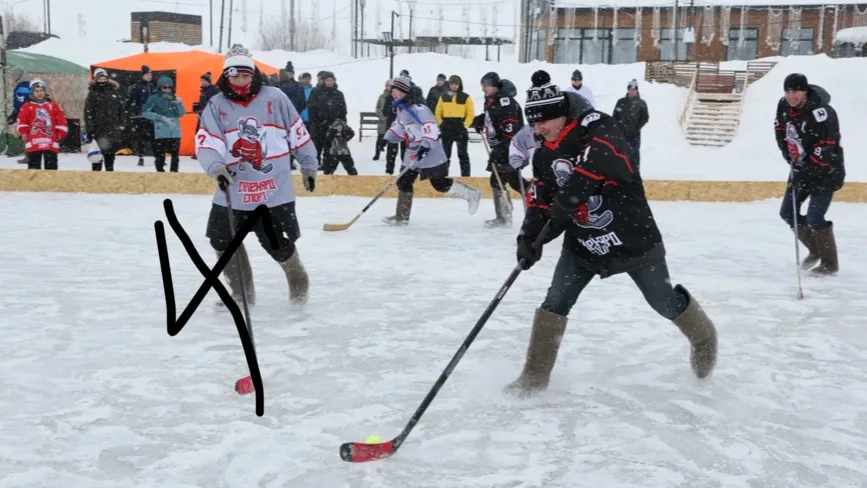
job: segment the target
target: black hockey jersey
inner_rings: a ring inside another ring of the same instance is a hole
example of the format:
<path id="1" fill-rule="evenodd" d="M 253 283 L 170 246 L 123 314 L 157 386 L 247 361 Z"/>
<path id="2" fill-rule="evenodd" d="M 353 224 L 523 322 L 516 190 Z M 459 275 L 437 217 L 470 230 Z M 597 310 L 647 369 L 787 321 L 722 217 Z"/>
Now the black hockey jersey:
<path id="1" fill-rule="evenodd" d="M 546 241 L 553 240 L 565 231 L 564 248 L 568 247 L 580 257 L 587 269 L 594 271 L 603 278 L 662 259 L 665 255 L 664 245 L 647 200 L 641 178 L 633 169 L 630 159 L 631 148 L 612 117 L 594 110 L 583 113 L 579 118 L 573 115 L 556 141 L 542 143 L 533 156 L 534 181 L 527 196 L 527 211 L 518 240 L 534 240 L 547 221 L 549 207 L 556 199 L 564 208 L 575 208 L 572 220 L 564 229 L 553 229 Z"/>
<path id="2" fill-rule="evenodd" d="M 811 85 L 807 93 L 807 100 L 800 109 L 791 108 L 784 97 L 779 101 L 774 122 L 776 140 L 785 160 L 794 165 L 800 187 L 810 190 L 826 190 L 835 191 L 843 187 L 845 176 L 843 150 L 840 143 L 839 121 L 835 110 L 829 105 L 830 95 L 818 86 Z"/>
<path id="3" fill-rule="evenodd" d="M 524 125 L 524 118 L 522 109 L 514 97 L 517 93 L 512 83 L 507 80 L 502 80 L 502 87 L 498 93 L 493 96 L 484 98 L 484 111 L 474 119 L 473 126 L 483 128 L 484 134 L 492 151 L 501 145 L 504 150 L 506 161 L 508 157 L 508 146 L 513 138 Z"/>

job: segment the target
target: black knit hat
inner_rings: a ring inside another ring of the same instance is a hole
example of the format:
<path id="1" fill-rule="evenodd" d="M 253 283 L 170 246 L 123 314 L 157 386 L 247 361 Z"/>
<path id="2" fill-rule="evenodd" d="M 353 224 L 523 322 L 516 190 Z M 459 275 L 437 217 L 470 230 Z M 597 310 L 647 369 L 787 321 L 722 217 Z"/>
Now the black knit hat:
<path id="1" fill-rule="evenodd" d="M 208 83 L 212 83 L 212 77 L 211 72 L 207 72 L 200 76 L 201 80 L 207 81 Z"/>
<path id="2" fill-rule="evenodd" d="M 793 90 L 794 91 L 809 91 L 809 86 L 807 78 L 804 74 L 798 73 L 792 73 L 785 78 L 784 83 L 784 90 L 787 91 Z"/>
<path id="3" fill-rule="evenodd" d="M 565 96 L 561 92 L 558 86 L 551 83 L 550 75 L 542 69 L 534 73 L 531 78 L 533 86 L 527 90 L 527 96 L 524 109 L 527 121 L 531 123 L 549 120 L 568 115 L 568 103 Z"/>
<path id="4" fill-rule="evenodd" d="M 571 77 L 572 81 L 583 81 L 583 75 L 581 71 L 577 69 L 575 70 L 574 70 Z"/>
<path id="5" fill-rule="evenodd" d="M 283 69 L 287 72 L 295 74 L 295 70 L 292 62 L 290 61 L 289 60 L 286 64 L 285 69 Z"/>
<path id="6" fill-rule="evenodd" d="M 437 75 L 437 81 L 446 81 L 447 79 L 446 75 L 441 73 Z"/>

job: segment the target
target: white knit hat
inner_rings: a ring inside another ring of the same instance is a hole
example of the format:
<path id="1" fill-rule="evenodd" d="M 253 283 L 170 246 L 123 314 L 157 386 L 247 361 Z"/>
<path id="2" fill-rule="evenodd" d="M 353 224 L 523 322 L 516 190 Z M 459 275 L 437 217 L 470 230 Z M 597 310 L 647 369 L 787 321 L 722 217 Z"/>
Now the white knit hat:
<path id="1" fill-rule="evenodd" d="M 255 64 L 252 58 L 251 52 L 240 44 L 234 44 L 229 50 L 224 57 L 223 72 L 228 76 L 235 76 L 239 73 L 245 72 L 252 75 L 255 71 Z"/>

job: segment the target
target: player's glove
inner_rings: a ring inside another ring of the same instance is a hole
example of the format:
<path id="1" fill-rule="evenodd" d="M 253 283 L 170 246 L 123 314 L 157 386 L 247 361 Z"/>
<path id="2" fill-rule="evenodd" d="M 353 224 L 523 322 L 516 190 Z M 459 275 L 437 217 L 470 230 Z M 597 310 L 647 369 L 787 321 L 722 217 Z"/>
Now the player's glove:
<path id="1" fill-rule="evenodd" d="M 533 240 L 525 238 L 518 239 L 517 254 L 517 260 L 521 265 L 522 269 L 526 270 L 530 269 L 533 265 L 541 259 L 543 250 L 541 245 L 537 248 L 532 248 Z"/>
<path id="2" fill-rule="evenodd" d="M 318 175 L 318 170 L 314 169 L 301 169 L 302 179 L 305 189 L 309 192 L 313 192 L 315 189 L 315 182 Z"/>
<path id="3" fill-rule="evenodd" d="M 234 183 L 232 175 L 225 164 L 220 163 L 215 166 L 211 172 L 210 176 L 219 184 L 221 183 L 221 179 L 225 180 L 226 184 L 230 185 Z"/>

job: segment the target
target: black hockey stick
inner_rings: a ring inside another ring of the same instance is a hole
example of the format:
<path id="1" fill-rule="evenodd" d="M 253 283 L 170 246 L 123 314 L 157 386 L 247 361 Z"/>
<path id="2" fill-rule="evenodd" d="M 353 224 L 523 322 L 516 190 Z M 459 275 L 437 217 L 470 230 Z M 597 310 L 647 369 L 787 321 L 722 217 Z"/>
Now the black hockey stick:
<path id="1" fill-rule="evenodd" d="M 524 260 L 517 264 L 448 364 L 399 435 L 388 442 L 372 444 L 357 442 L 344 443 L 340 447 L 340 458 L 348 462 L 365 462 L 392 456 L 399 449 L 423 415 L 468 349 L 502 300 L 523 269 Z M 550 221 L 548 221 L 543 228 L 533 243 L 532 248 L 540 247 L 550 230 Z"/>
<path id="2" fill-rule="evenodd" d="M 246 277 L 244 271 L 244 265 L 241 256 L 246 255 L 243 242 L 239 244 L 238 252 L 235 257 L 239 271 L 239 276 L 242 306 L 245 317 L 245 323 L 251 342 L 254 351 L 255 349 L 255 344 L 247 299 L 246 284 Z M 228 187 L 228 181 L 223 177 L 219 177 L 219 185 L 221 189 L 225 194 L 227 205 L 228 221 L 231 238 L 234 239 L 235 235 L 235 222 L 231 200 L 231 196 Z M 245 395 L 253 392 L 254 388 L 251 375 L 249 375 L 237 380 L 235 384 L 235 391 L 241 395 Z"/>
<path id="3" fill-rule="evenodd" d="M 403 170 L 384 187 L 349 223 L 337 224 L 327 223 L 323 224 L 323 230 L 331 232 L 336 231 L 343 231 L 348 229 L 383 195 L 407 172 L 411 170 L 409 166 L 404 166 Z"/>

